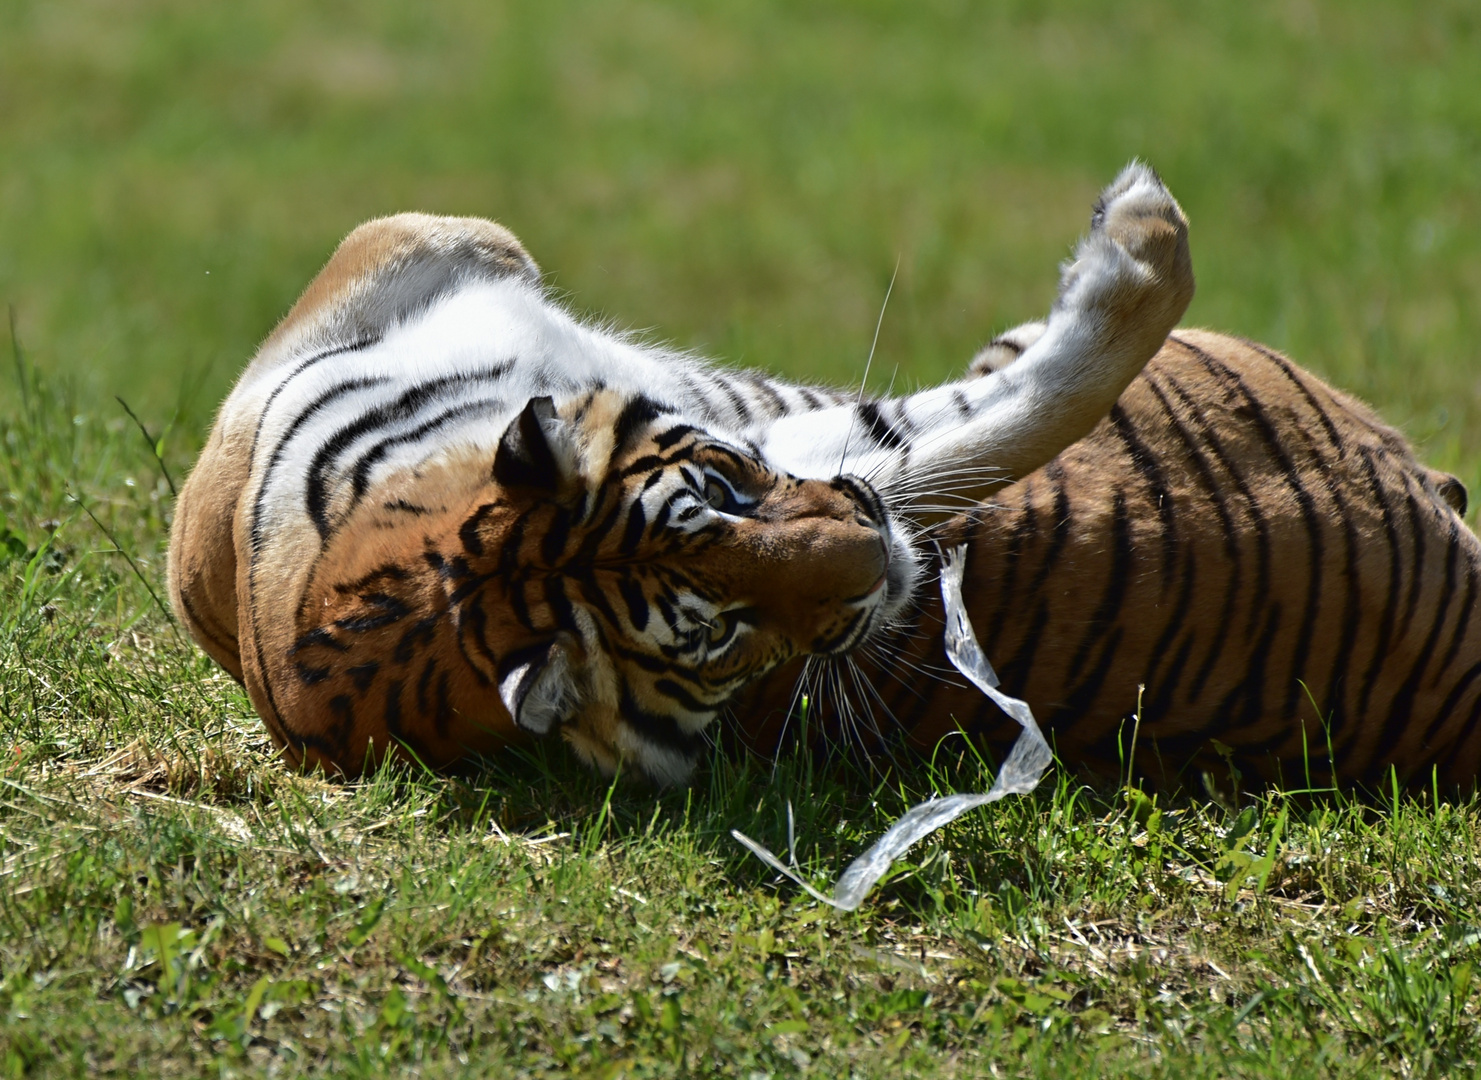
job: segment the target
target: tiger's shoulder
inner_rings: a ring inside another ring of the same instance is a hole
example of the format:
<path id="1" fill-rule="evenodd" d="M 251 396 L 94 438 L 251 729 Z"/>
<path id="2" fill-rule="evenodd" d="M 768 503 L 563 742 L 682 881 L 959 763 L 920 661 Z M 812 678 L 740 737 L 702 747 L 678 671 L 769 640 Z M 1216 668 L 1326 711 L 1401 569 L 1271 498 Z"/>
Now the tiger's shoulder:
<path id="1" fill-rule="evenodd" d="M 206 443 L 177 501 L 171 532 L 168 584 L 173 604 L 203 648 L 241 682 L 237 593 L 240 510 L 250 476 L 264 412 L 294 368 L 317 357 L 321 361 L 366 347 L 450 293 L 474 282 L 509 282 L 535 292 L 540 286 L 540 269 L 511 231 L 490 220 L 405 213 L 367 221 L 349 233 L 294 305 L 265 340 L 221 408 Z"/>

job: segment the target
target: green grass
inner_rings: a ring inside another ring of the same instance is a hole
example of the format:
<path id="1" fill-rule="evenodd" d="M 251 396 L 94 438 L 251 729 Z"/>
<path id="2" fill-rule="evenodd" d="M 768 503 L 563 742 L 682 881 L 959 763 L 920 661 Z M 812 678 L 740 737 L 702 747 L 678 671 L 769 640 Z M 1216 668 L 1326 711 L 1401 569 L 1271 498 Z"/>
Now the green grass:
<path id="1" fill-rule="evenodd" d="M 157 603 L 172 498 L 154 450 L 178 483 L 234 373 L 345 231 L 365 216 L 407 208 L 494 215 L 513 227 L 576 306 L 736 360 L 840 382 L 858 378 L 887 282 L 900 265 L 874 368 L 879 387 L 945 378 L 994 330 L 1042 311 L 1095 190 L 1133 153 L 1157 164 L 1191 215 L 1200 292 L 1188 319 L 1273 342 L 1401 422 L 1434 461 L 1481 488 L 1481 194 L 1481 21 L 1471 3 L 1042 4 L 878 3 L 203 4 L 0 0 L 0 290 L 25 345 L 0 379 L 0 1066 L 9 1075 L 394 1074 L 1264 1076 L 1474 1075 L 1481 1066 L 1477 991 L 1481 803 L 1266 796 L 1240 806 L 1146 800 L 1053 776 L 1035 796 L 976 811 L 917 849 L 856 914 L 836 914 L 774 879 L 728 837 L 737 827 L 782 852 L 793 805 L 801 866 L 821 884 L 921 796 L 988 783 L 983 766 L 953 748 L 888 780 L 807 760 L 714 763 L 689 792 L 603 785 L 554 746 L 451 779 L 388 771 L 357 785 L 329 785 L 283 771 L 241 691 L 186 644 Z M 151 447 L 112 395 L 125 397 L 151 433 Z"/>

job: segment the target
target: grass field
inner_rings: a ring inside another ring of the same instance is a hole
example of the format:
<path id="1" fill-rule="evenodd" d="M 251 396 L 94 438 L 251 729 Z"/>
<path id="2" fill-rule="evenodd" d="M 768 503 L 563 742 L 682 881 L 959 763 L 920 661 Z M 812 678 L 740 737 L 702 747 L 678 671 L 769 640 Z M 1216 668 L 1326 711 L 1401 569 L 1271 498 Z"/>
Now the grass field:
<path id="1" fill-rule="evenodd" d="M 1233 807 L 1086 789 L 1055 773 L 1038 794 L 976 812 L 921 846 L 856 914 L 836 914 L 774 880 L 728 837 L 736 827 L 783 851 L 791 804 L 803 870 L 829 878 L 918 797 L 990 782 L 984 767 L 955 749 L 892 778 L 717 759 L 692 790 L 662 793 L 590 778 L 556 746 L 454 780 L 392 770 L 347 787 L 285 773 L 239 688 L 185 643 L 159 603 L 171 497 L 236 371 L 342 235 L 363 217 L 408 208 L 495 216 L 513 228 L 576 307 L 739 362 L 842 383 L 859 380 L 886 286 L 899 266 L 870 381 L 880 388 L 946 378 L 995 330 L 1041 312 L 1096 190 L 1133 154 L 1154 162 L 1190 214 L 1200 291 L 1187 320 L 1264 339 L 1375 404 L 1441 465 L 1481 491 L 1481 17 L 1470 0 L 1247 3 L 698 2 L 362 3 L 0 0 L 0 301 L 11 305 L 15 348 L 0 381 L 0 1065 L 4 1075 L 368 1075 L 1269 1076 L 1475 1075 L 1481 1068 L 1481 802 L 1266 795 Z"/>

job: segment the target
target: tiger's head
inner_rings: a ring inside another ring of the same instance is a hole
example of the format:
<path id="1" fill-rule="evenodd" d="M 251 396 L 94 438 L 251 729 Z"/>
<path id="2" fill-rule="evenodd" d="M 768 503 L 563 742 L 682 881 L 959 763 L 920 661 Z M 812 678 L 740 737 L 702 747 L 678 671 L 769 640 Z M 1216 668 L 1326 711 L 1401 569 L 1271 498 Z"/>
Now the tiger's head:
<path id="1" fill-rule="evenodd" d="M 707 433 L 648 396 L 599 391 L 557 404 L 545 397 L 531 399 L 505 431 L 491 460 L 473 464 L 455 454 L 388 485 L 359 528 L 341 529 L 342 547 L 320 562 L 336 568 L 333 580 L 311 581 L 289 651 L 298 673 L 283 677 L 299 700 L 292 713 L 341 725 L 321 753 L 306 743 L 301 758 L 353 771 L 364 763 L 356 747 L 387 748 L 392 741 L 433 767 L 495 747 L 521 734 L 561 734 L 582 758 L 607 773 L 631 767 L 660 784 L 687 780 L 704 745 L 701 733 L 739 689 L 800 654 L 837 654 L 855 647 L 906 605 L 916 572 L 914 556 L 873 490 L 857 478 L 801 479 L 774 470 L 753 450 Z M 470 489 L 457 477 L 481 477 Z M 414 533 L 417 551 L 402 546 Z"/>

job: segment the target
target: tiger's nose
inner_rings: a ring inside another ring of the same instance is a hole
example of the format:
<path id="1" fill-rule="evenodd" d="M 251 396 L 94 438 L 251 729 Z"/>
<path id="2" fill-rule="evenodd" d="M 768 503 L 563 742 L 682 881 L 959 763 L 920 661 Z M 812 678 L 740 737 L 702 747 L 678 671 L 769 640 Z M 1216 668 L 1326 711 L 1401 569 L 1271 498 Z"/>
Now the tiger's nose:
<path id="1" fill-rule="evenodd" d="M 834 490 L 843 494 L 853 502 L 857 512 L 875 526 L 881 528 L 886 527 L 888 519 L 882 500 L 874 489 L 863 479 L 850 474 L 843 474 L 834 478 L 828 485 Z"/>

